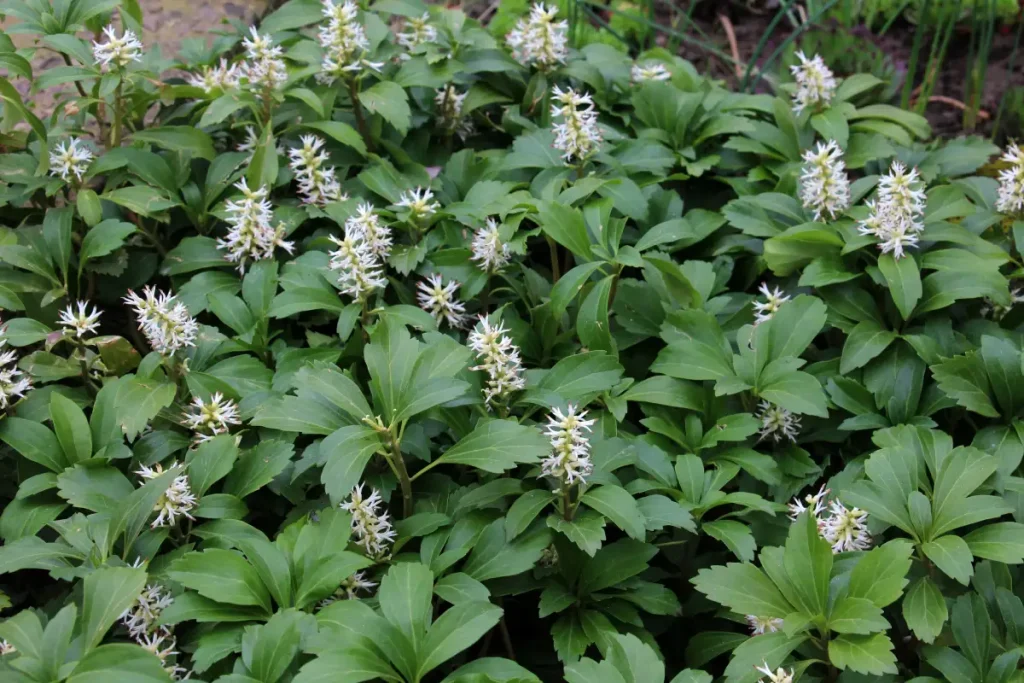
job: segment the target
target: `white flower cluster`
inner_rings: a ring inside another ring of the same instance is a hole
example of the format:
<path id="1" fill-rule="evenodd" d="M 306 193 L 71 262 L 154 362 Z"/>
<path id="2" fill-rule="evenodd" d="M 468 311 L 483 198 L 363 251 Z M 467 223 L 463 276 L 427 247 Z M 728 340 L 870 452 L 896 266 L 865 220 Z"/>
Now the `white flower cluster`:
<path id="1" fill-rule="evenodd" d="M 335 272 L 341 292 L 356 300 L 364 302 L 375 289 L 382 289 L 388 284 L 384 274 L 381 252 L 390 250 L 391 242 L 389 229 L 380 227 L 376 216 L 369 205 L 359 206 L 360 215 L 348 219 L 345 225 L 343 239 L 332 235 L 328 238 L 339 248 L 330 254 L 329 268 Z M 371 238 L 371 230 L 382 230 L 376 234 L 376 248 Z"/>
<path id="2" fill-rule="evenodd" d="M 554 124 L 552 129 L 555 134 L 554 147 L 562 153 L 562 158 L 568 163 L 584 160 L 597 151 L 602 140 L 602 136 L 597 124 L 597 113 L 590 94 L 580 94 L 572 88 L 561 90 L 558 86 L 554 86 L 552 92 L 553 100 L 551 114 L 561 120 Z"/>
<path id="3" fill-rule="evenodd" d="M 340 505 L 341 509 L 348 511 L 352 515 L 351 527 L 356 536 L 356 543 L 372 558 L 378 560 L 386 559 L 389 553 L 389 545 L 394 542 L 396 533 L 393 529 L 386 512 L 380 512 L 382 500 L 378 491 L 372 488 L 369 497 L 363 497 L 363 485 L 359 484 L 353 490 L 349 501 Z"/>
<path id="4" fill-rule="evenodd" d="M 671 74 L 662 64 L 655 62 L 649 62 L 647 63 L 637 63 L 632 66 L 631 71 L 631 79 L 633 83 L 638 83 L 646 81 L 665 81 L 671 79 Z"/>
<path id="5" fill-rule="evenodd" d="M 122 623 L 128 630 L 130 636 L 137 639 L 155 630 L 162 611 L 173 603 L 173 597 L 159 585 L 150 584 L 139 594 L 134 603 L 122 612 L 119 618 Z"/>
<path id="6" fill-rule="evenodd" d="M 357 213 L 346 220 L 345 225 L 346 230 L 351 230 L 354 235 L 368 244 L 373 255 L 383 261 L 387 259 L 390 254 L 392 246 L 392 238 L 391 229 L 380 222 L 380 218 L 370 203 L 362 203 L 357 208 Z"/>
<path id="7" fill-rule="evenodd" d="M 482 363 L 469 369 L 485 371 L 488 376 L 487 385 L 484 389 L 485 403 L 490 410 L 496 402 L 503 400 L 514 391 L 522 390 L 525 386 L 525 379 L 522 374 L 520 351 L 506 334 L 507 330 L 500 324 L 492 326 L 487 315 L 480 318 L 478 327 L 468 334 L 468 344 Z"/>
<path id="8" fill-rule="evenodd" d="M 194 507 L 197 501 L 196 497 L 191 492 L 187 475 L 179 473 L 161 496 L 152 509 L 158 512 L 157 518 L 151 523 L 151 528 L 156 528 L 175 525 L 178 515 L 194 520 L 189 513 Z M 159 463 L 152 468 L 143 465 L 135 473 L 145 481 L 158 477 L 165 471 Z M 169 469 L 177 467 L 178 463 L 174 461 Z"/>
<path id="9" fill-rule="evenodd" d="M 819 143 L 816 150 L 807 150 L 803 156 L 804 165 L 800 179 L 800 196 L 804 207 L 814 211 L 815 220 L 834 219 L 850 206 L 850 186 L 843 159 L 842 151 L 834 140 L 830 140 L 826 143 Z"/>
<path id="10" fill-rule="evenodd" d="M 745 618 L 751 630 L 751 635 L 762 635 L 766 633 L 773 633 L 782 629 L 784 620 L 776 617 L 760 617 L 753 615 L 746 615 Z"/>
<path id="11" fill-rule="evenodd" d="M 107 42 L 93 42 L 92 50 L 95 61 L 105 70 L 109 69 L 112 65 L 118 68 L 123 68 L 133 61 L 140 61 L 143 46 L 132 30 L 125 30 L 119 38 L 113 25 L 108 25 L 103 30 Z"/>
<path id="12" fill-rule="evenodd" d="M 789 296 L 784 294 L 780 288 L 769 289 L 767 283 L 762 283 L 759 288 L 760 293 L 766 297 L 766 302 L 753 301 L 753 305 L 755 309 L 755 326 L 771 319 L 784 303 L 790 300 Z"/>
<path id="13" fill-rule="evenodd" d="M 419 291 L 417 295 L 420 308 L 431 314 L 440 326 L 442 321 L 447 321 L 450 327 L 457 328 L 462 326 L 465 318 L 465 305 L 457 299 L 456 294 L 460 284 L 454 280 L 444 284 L 441 275 L 433 274 L 428 277 L 426 281 L 420 281 L 417 285 Z"/>
<path id="14" fill-rule="evenodd" d="M 999 172 L 999 179 L 1000 183 L 996 205 L 998 211 L 1007 215 L 1018 216 L 1024 211 L 1024 153 L 1016 143 L 1011 143 L 1001 158 L 1011 166 Z"/>
<path id="15" fill-rule="evenodd" d="M 176 649 L 176 639 L 169 628 L 162 628 L 151 634 L 142 636 L 136 640 L 140 646 L 160 659 L 161 664 L 168 675 L 175 681 L 188 680 L 192 673 L 185 668 L 172 663 L 168 663 L 166 659 L 179 655 Z M 164 641 L 168 641 L 165 646 Z"/>
<path id="16" fill-rule="evenodd" d="M 439 128 L 451 134 L 456 134 L 465 140 L 474 130 L 472 121 L 465 119 L 462 114 L 463 104 L 468 93 L 460 93 L 454 85 L 450 84 L 437 90 L 435 96 L 435 103 L 437 107 L 436 121 Z"/>
<path id="17" fill-rule="evenodd" d="M 909 171 L 900 161 L 893 161 L 889 172 L 880 178 L 876 198 L 865 203 L 870 211 L 869 217 L 860 222 L 859 231 L 862 235 L 875 237 L 882 254 L 892 253 L 895 259 L 903 258 L 906 248 L 917 246 L 924 226 L 921 220 L 925 209 L 926 196 L 916 168 Z"/>
<path id="18" fill-rule="evenodd" d="M 325 143 L 323 139 L 313 135 L 301 135 L 302 147 L 290 149 L 288 153 L 291 160 L 290 167 L 294 172 L 304 202 L 319 206 L 346 199 L 341 192 L 340 184 L 336 177 L 335 167 L 327 165 L 329 158 L 327 152 L 322 150 Z"/>
<path id="19" fill-rule="evenodd" d="M 855 507 L 847 509 L 839 500 L 826 501 L 829 490 L 822 486 L 816 494 L 806 496 L 803 502 L 796 498 L 789 505 L 789 517 L 794 521 L 804 512 L 809 512 L 816 521 L 818 532 L 831 546 L 833 553 L 866 550 L 871 547 L 872 539 L 866 525 L 868 513 Z M 827 506 L 829 516 L 823 517 Z"/>
<path id="20" fill-rule="evenodd" d="M 292 254 L 294 244 L 284 240 L 285 228 L 283 223 L 279 223 L 276 227 L 272 226 L 273 215 L 271 205 L 268 199 L 269 189 L 265 186 L 252 190 L 247 186 L 246 178 L 242 178 L 235 186 L 244 195 L 240 201 L 226 201 L 225 211 L 231 215 L 226 219 L 230 226 L 226 237 L 217 239 L 217 247 L 227 251 L 226 260 L 238 263 L 238 272 L 244 272 L 246 265 L 250 259 L 254 261 L 272 258 L 277 246 Z"/>
<path id="21" fill-rule="evenodd" d="M 87 333 L 93 333 L 98 329 L 101 312 L 94 306 L 92 312 L 88 311 L 89 305 L 87 301 L 77 301 L 77 310 L 70 303 L 59 315 L 59 324 L 71 331 L 80 339 Z"/>
<path id="22" fill-rule="evenodd" d="M 186 306 L 169 293 L 161 293 L 151 286 L 146 286 L 143 291 L 145 298 L 140 297 L 131 290 L 123 300 L 127 304 L 134 307 L 140 329 L 146 337 L 152 348 L 160 354 L 169 355 L 181 348 L 193 346 L 198 332 L 198 324 L 190 315 Z"/>
<path id="23" fill-rule="evenodd" d="M 231 399 L 225 399 L 221 392 L 212 393 L 208 402 L 204 402 L 201 397 L 194 397 L 191 405 L 183 414 L 181 423 L 195 432 L 195 443 L 201 443 L 207 441 L 220 434 L 229 433 L 231 425 L 240 425 L 241 421 L 239 417 L 237 405 Z"/>
<path id="24" fill-rule="evenodd" d="M 791 66 L 791 71 L 796 81 L 797 87 L 793 100 L 793 111 L 798 114 L 808 107 L 816 108 L 829 105 L 834 95 L 837 83 L 832 72 L 825 64 L 821 56 L 816 54 L 812 59 L 808 59 L 801 50 L 795 53 L 801 64 Z"/>
<path id="25" fill-rule="evenodd" d="M 794 670 L 787 671 L 779 666 L 774 674 L 765 660 L 762 666 L 755 668 L 758 672 L 763 674 L 768 677 L 767 683 L 793 683 Z M 764 679 L 759 678 L 758 683 L 765 683 Z"/>
<path id="26" fill-rule="evenodd" d="M 800 417 L 788 410 L 764 400 L 759 403 L 760 412 L 757 416 L 761 423 L 761 427 L 758 432 L 760 440 L 770 436 L 776 443 L 784 439 L 795 442 L 800 429 Z"/>
<path id="27" fill-rule="evenodd" d="M 49 155 L 50 174 L 58 176 L 63 180 L 68 181 L 73 177 L 77 180 L 81 181 L 93 158 L 92 152 L 84 145 L 80 139 L 70 138 L 66 144 L 62 141 Z"/>
<path id="28" fill-rule="evenodd" d="M 429 23 L 430 17 L 428 12 L 419 17 L 410 17 L 406 19 L 404 28 L 405 30 L 396 34 L 396 38 L 399 45 L 411 51 L 422 45 L 434 42 L 437 38 L 437 30 Z M 406 53 L 400 56 L 404 59 L 410 58 Z"/>
<path id="29" fill-rule="evenodd" d="M 416 222 L 426 219 L 433 215 L 441 207 L 440 203 L 433 201 L 434 195 L 432 191 L 428 188 L 417 187 L 407 192 L 402 192 L 396 206 L 407 209 L 410 214 L 410 219 Z"/>
<path id="30" fill-rule="evenodd" d="M 317 80 L 322 83 L 329 84 L 350 74 L 360 72 L 365 66 L 378 71 L 383 67 L 383 63 L 370 62 L 363 57 L 370 46 L 363 27 L 358 20 L 359 8 L 355 2 L 349 0 L 337 5 L 331 0 L 323 0 L 322 13 L 327 20 L 326 24 L 321 26 L 318 33 L 318 40 L 324 54 Z"/>
<path id="31" fill-rule="evenodd" d="M 339 588 L 330 596 L 320 601 L 319 606 L 321 609 L 339 600 L 346 599 L 358 599 L 358 591 L 372 591 L 377 585 L 376 583 L 365 579 L 365 572 L 357 572 L 344 580 Z"/>
<path id="32" fill-rule="evenodd" d="M 482 271 L 489 273 L 496 273 L 510 261 L 510 248 L 508 244 L 502 242 L 497 221 L 492 218 L 487 218 L 485 226 L 476 231 L 471 242 L 471 260 L 477 262 Z"/>
<path id="33" fill-rule="evenodd" d="M 586 411 L 576 412 L 578 407 L 570 403 L 564 415 L 559 408 L 553 408 L 546 427 L 545 435 L 549 437 L 553 453 L 542 462 L 543 474 L 560 480 L 562 487 L 585 484 L 586 478 L 593 473 L 593 465 L 590 458 L 590 444 L 584 432 L 590 432 L 595 420 L 585 420 Z"/>
<path id="34" fill-rule="evenodd" d="M 18 399 L 23 398 L 32 388 L 31 378 L 16 367 L 19 358 L 14 350 L 8 350 L 0 354 L 0 410 L 6 409 Z M 5 330 L 0 327 L 0 347 L 5 345 L 7 341 L 3 337 Z"/>
<path id="35" fill-rule="evenodd" d="M 190 85 L 204 90 L 208 94 L 216 90 L 228 90 L 237 88 L 242 75 L 237 65 L 229 64 L 225 58 L 221 58 L 217 67 L 205 67 L 201 73 L 189 75 L 187 81 Z"/>
<path id="36" fill-rule="evenodd" d="M 545 71 L 565 62 L 568 52 L 568 22 L 556 20 L 558 9 L 553 5 L 549 7 L 542 3 L 536 3 L 532 7 L 528 18 L 521 18 L 513 30 L 506 35 L 506 43 L 512 51 L 513 58 L 525 66 L 534 66 Z"/>
<path id="37" fill-rule="evenodd" d="M 282 58 L 283 52 L 281 47 L 275 44 L 269 36 L 261 36 L 254 27 L 250 27 L 251 36 L 243 39 L 243 45 L 246 51 L 247 60 L 239 66 L 246 77 L 250 89 L 256 92 L 279 89 L 287 80 L 287 66 Z"/>

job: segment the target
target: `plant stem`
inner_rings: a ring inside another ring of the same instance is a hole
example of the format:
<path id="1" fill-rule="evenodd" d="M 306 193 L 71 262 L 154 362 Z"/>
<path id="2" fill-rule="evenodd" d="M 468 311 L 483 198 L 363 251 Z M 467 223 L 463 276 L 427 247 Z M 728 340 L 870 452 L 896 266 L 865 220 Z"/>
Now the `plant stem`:
<path id="1" fill-rule="evenodd" d="M 389 459 L 397 477 L 398 477 L 403 497 L 403 518 L 408 518 L 412 513 L 413 496 L 410 478 L 400 450 L 400 442 L 396 435 L 392 433 L 391 438 L 391 455 Z"/>
<path id="2" fill-rule="evenodd" d="M 552 274 L 553 278 L 553 283 L 557 283 L 560 278 L 560 269 L 558 255 L 557 245 L 553 238 L 548 235 L 544 235 L 549 247 Z"/>
<path id="3" fill-rule="evenodd" d="M 119 80 L 114 92 L 114 118 L 110 133 L 110 148 L 115 148 L 120 146 L 121 138 L 122 118 L 123 118 L 122 106 L 123 78 Z"/>
<path id="4" fill-rule="evenodd" d="M 571 496 L 569 488 L 567 484 L 563 483 L 562 490 L 562 508 L 563 518 L 567 521 L 571 522 L 573 518 L 573 511 L 571 503 Z"/>
<path id="5" fill-rule="evenodd" d="M 372 138 L 369 133 L 365 120 L 359 97 L 356 80 L 353 80 L 348 83 L 350 97 L 352 104 L 354 117 L 359 131 L 369 152 L 374 152 L 375 150 Z"/>

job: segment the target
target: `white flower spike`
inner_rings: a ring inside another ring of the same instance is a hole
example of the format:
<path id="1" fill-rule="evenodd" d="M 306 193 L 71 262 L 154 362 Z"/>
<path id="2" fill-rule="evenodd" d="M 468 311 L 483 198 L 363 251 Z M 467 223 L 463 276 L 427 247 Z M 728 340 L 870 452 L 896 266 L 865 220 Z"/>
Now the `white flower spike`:
<path id="1" fill-rule="evenodd" d="M 414 221 L 420 221 L 430 217 L 441 208 L 440 203 L 433 201 L 434 195 L 432 191 L 428 188 L 417 187 L 407 192 L 402 192 L 396 206 L 407 209 L 410 213 L 410 218 Z"/>
<path id="2" fill-rule="evenodd" d="M 833 500 L 829 506 L 830 516 L 824 520 L 820 526 L 820 532 L 823 538 L 831 544 L 834 553 L 866 550 L 871 547 L 872 540 L 866 526 L 868 513 L 858 508 L 847 508 L 837 500 Z"/>
<path id="3" fill-rule="evenodd" d="M 758 433 L 760 440 L 770 437 L 776 442 L 787 440 L 795 442 L 800 429 L 800 417 L 786 409 L 766 401 L 761 401 L 759 405 L 760 410 L 757 416 L 761 423 L 761 427 Z"/>
<path id="4" fill-rule="evenodd" d="M 819 143 L 816 150 L 807 150 L 803 156 L 804 165 L 800 181 L 800 197 L 804 207 L 813 211 L 815 220 L 834 220 L 850 206 L 850 186 L 843 159 L 842 151 L 833 139 L 825 143 Z"/>
<path id="5" fill-rule="evenodd" d="M 568 22 L 556 20 L 558 9 L 553 5 L 549 7 L 542 3 L 532 5 L 529 17 L 520 19 L 513 30 L 507 34 L 506 41 L 514 59 L 527 67 L 534 66 L 543 71 L 547 71 L 565 62 L 568 54 Z"/>
<path id="6" fill-rule="evenodd" d="M 417 295 L 420 308 L 432 315 L 439 325 L 445 320 L 453 329 L 461 327 L 465 319 L 465 307 L 456 297 L 456 293 L 459 287 L 459 283 L 453 280 L 445 284 L 440 274 L 433 274 L 428 277 L 426 281 L 420 281 L 417 285 L 418 291 Z"/>
<path id="7" fill-rule="evenodd" d="M 85 301 L 77 301 L 77 311 L 74 306 L 70 304 L 60 313 L 58 322 L 69 331 L 74 333 L 76 337 L 80 339 L 87 333 L 93 333 L 98 329 L 101 312 L 95 307 L 89 312 L 89 304 Z"/>
<path id="8" fill-rule="evenodd" d="M 77 181 L 81 181 L 93 159 L 93 153 L 78 139 L 70 137 L 67 143 L 63 142 L 59 143 L 49 156 L 50 173 L 55 176 L 59 176 L 62 180 L 69 181 L 74 177 Z"/>
<path id="9" fill-rule="evenodd" d="M 189 512 L 195 507 L 197 499 L 191 492 L 187 475 L 179 474 L 174 479 L 171 484 L 164 492 L 152 509 L 158 512 L 158 516 L 151 524 L 152 528 L 166 527 L 176 525 L 178 516 L 183 516 L 191 520 L 195 519 Z M 157 477 L 164 473 L 163 467 L 158 463 L 152 468 L 142 465 L 136 473 L 144 482 Z M 174 462 L 169 469 L 177 467 L 178 463 Z"/>
<path id="10" fill-rule="evenodd" d="M 793 110 L 797 115 L 809 108 L 816 109 L 829 105 L 834 95 L 837 83 L 832 72 L 825 64 L 820 55 L 814 55 L 813 59 L 808 59 L 801 50 L 795 54 L 801 63 L 790 68 L 797 84 L 797 89 L 793 99 Z"/>
<path id="11" fill-rule="evenodd" d="M 221 393 L 217 392 L 210 396 L 209 401 L 205 402 L 201 397 L 194 397 L 191 405 L 183 414 L 181 423 L 196 433 L 195 438 L 197 443 L 205 442 L 220 434 L 228 433 L 232 425 L 240 425 L 241 421 L 239 417 L 237 405 L 231 399 L 225 399 Z"/>
<path id="12" fill-rule="evenodd" d="M 172 604 L 173 598 L 161 586 L 151 584 L 146 586 L 136 599 L 134 603 L 122 612 L 119 618 L 122 623 L 128 630 L 131 637 L 138 638 L 155 630 L 162 611 Z"/>
<path id="13" fill-rule="evenodd" d="M 1011 216 L 1020 216 L 1024 210 L 1024 153 L 1016 143 L 1010 143 L 1001 159 L 1010 165 L 1009 168 L 999 171 L 999 178 L 1000 182 L 996 204 L 996 208 L 999 212 Z"/>
<path id="14" fill-rule="evenodd" d="M 758 672 L 768 677 L 766 682 L 765 679 L 759 679 L 758 683 L 792 683 L 794 674 L 793 670 L 787 671 L 781 667 L 778 667 L 774 674 L 766 661 L 759 667 L 755 667 Z"/>
<path id="15" fill-rule="evenodd" d="M 243 273 L 248 262 L 272 258 L 277 247 L 284 249 L 287 253 L 291 254 L 294 246 L 292 242 L 284 240 L 285 228 L 284 223 L 279 223 L 276 227 L 272 225 L 273 216 L 271 204 L 268 199 L 269 189 L 264 186 L 251 191 L 244 177 L 234 187 L 242 192 L 242 200 L 225 202 L 225 211 L 230 214 L 227 220 L 229 227 L 226 237 L 217 239 L 217 248 L 226 251 L 227 260 L 238 264 L 239 273 Z"/>
<path id="16" fill-rule="evenodd" d="M 569 404 L 564 415 L 559 408 L 553 408 L 546 427 L 545 435 L 549 437 L 553 453 L 542 462 L 543 475 L 554 477 L 560 481 L 563 488 L 576 484 L 583 485 L 594 470 L 591 462 L 589 441 L 584 432 L 590 432 L 595 420 L 585 420 L 586 411 L 577 412 L 577 406 Z"/>
<path id="17" fill-rule="evenodd" d="M 889 172 L 880 178 L 876 198 L 865 203 L 870 212 L 868 217 L 860 222 L 858 229 L 860 234 L 877 238 L 880 251 L 884 254 L 891 253 L 896 260 L 902 258 L 909 247 L 916 247 L 924 228 L 922 220 L 926 198 L 923 184 L 920 180 L 916 168 L 908 171 L 900 161 L 893 161 Z"/>
<path id="18" fill-rule="evenodd" d="M 422 45 L 436 41 L 437 37 L 437 29 L 429 23 L 430 19 L 429 13 L 425 13 L 419 17 L 408 17 L 405 22 L 404 31 L 396 34 L 396 38 L 399 45 L 410 51 L 414 50 Z M 403 57 L 408 58 L 404 53 Z"/>
<path id="19" fill-rule="evenodd" d="M 238 65 L 229 65 L 226 59 L 221 58 L 218 67 L 204 67 L 201 73 L 189 75 L 188 80 L 189 85 L 203 89 L 208 95 L 216 90 L 227 91 L 238 87 L 241 76 Z"/>
<path id="20" fill-rule="evenodd" d="M 492 218 L 488 218 L 484 227 L 475 232 L 471 244 L 471 260 L 477 263 L 481 270 L 488 273 L 496 273 L 509 263 L 511 257 L 509 244 L 502 242 L 497 221 Z"/>
<path id="21" fill-rule="evenodd" d="M 198 324 L 190 315 L 186 306 L 176 299 L 174 295 L 157 291 L 154 287 L 148 286 L 143 289 L 144 298 L 129 290 L 124 302 L 134 308 L 141 330 L 154 350 L 163 355 L 170 355 L 181 348 L 193 346 L 198 332 Z"/>
<path id="22" fill-rule="evenodd" d="M 258 93 L 275 90 L 281 88 L 287 80 L 287 67 L 282 58 L 283 52 L 282 48 L 274 43 L 269 36 L 261 36 L 255 27 L 250 27 L 250 36 L 244 39 L 242 44 L 246 51 L 247 59 L 242 66 L 249 88 Z"/>
<path id="23" fill-rule="evenodd" d="M 571 88 L 562 91 L 557 85 L 552 88 L 552 116 L 559 120 L 552 126 L 555 136 L 554 147 L 562 153 L 562 158 L 568 163 L 584 161 L 599 149 L 603 137 L 597 125 L 597 113 L 590 94 L 581 94 Z"/>
<path id="24" fill-rule="evenodd" d="M 141 53 L 143 46 L 132 31 L 126 30 L 119 37 L 113 25 L 108 25 L 103 30 L 106 41 L 102 43 L 94 41 L 92 50 L 95 61 L 105 70 L 111 67 L 123 68 L 132 62 L 141 60 Z"/>
<path id="25" fill-rule="evenodd" d="M 339 248 L 330 253 L 329 267 L 336 275 L 341 292 L 358 301 L 365 301 L 376 290 L 385 288 L 387 283 L 382 264 L 369 243 L 358 229 L 346 224 L 344 239 L 332 235 L 328 238 Z"/>
<path id="26" fill-rule="evenodd" d="M 784 294 L 780 288 L 769 289 L 767 283 L 762 283 L 759 288 L 760 293 L 766 298 L 765 302 L 754 301 L 753 305 L 755 309 L 755 326 L 770 320 L 783 305 L 790 300 L 789 296 Z"/>
<path id="27" fill-rule="evenodd" d="M 364 57 L 370 46 L 363 25 L 358 21 L 359 11 L 358 5 L 350 0 L 337 4 L 330 0 L 322 0 L 322 13 L 326 20 L 326 24 L 321 26 L 318 33 L 318 41 L 324 54 L 317 80 L 324 84 L 330 84 L 340 79 L 345 79 L 360 72 L 368 67 L 378 71 L 383 65 L 367 61 Z"/>
<path id="28" fill-rule="evenodd" d="M 393 529 L 387 513 L 379 511 L 383 503 L 379 493 L 376 489 L 372 489 L 369 496 L 363 497 L 363 485 L 359 484 L 353 489 L 349 501 L 341 504 L 340 508 L 347 511 L 352 515 L 351 527 L 356 536 L 356 542 L 372 559 L 383 560 L 389 556 L 389 547 L 394 542 L 396 533 Z"/>
<path id="29" fill-rule="evenodd" d="M 435 96 L 435 103 L 437 107 L 437 124 L 439 128 L 451 134 L 456 134 L 463 140 L 473 133 L 474 127 L 471 121 L 464 118 L 462 113 L 463 103 L 468 93 L 459 93 L 454 85 L 449 85 L 437 90 Z"/>
<path id="30" fill-rule="evenodd" d="M 643 64 L 639 63 L 634 64 L 631 69 L 631 79 L 633 83 L 640 83 L 646 81 L 665 81 L 671 79 L 671 74 L 662 64 L 653 62 Z"/>
<path id="31" fill-rule="evenodd" d="M 468 344 L 482 363 L 469 369 L 485 371 L 488 376 L 487 385 L 484 389 L 484 399 L 489 411 L 497 403 L 506 400 L 511 393 L 525 388 L 525 381 L 518 348 L 506 334 L 507 330 L 500 324 L 492 326 L 488 316 L 482 316 L 477 327 L 469 333 Z"/>
<path id="32" fill-rule="evenodd" d="M 290 167 L 294 172 L 303 202 L 319 206 L 332 202 L 343 201 L 347 198 L 342 193 L 334 167 L 328 165 L 329 157 L 323 149 L 324 140 L 314 135 L 301 135 L 302 147 L 290 149 L 288 153 L 291 160 Z"/>
<path id="33" fill-rule="evenodd" d="M 346 220 L 345 225 L 346 235 L 350 232 L 354 238 L 362 240 L 367 243 L 370 251 L 373 255 L 382 261 L 386 260 L 390 254 L 392 246 L 392 236 L 391 229 L 381 223 L 379 215 L 370 203 L 361 203 L 357 208 L 357 213 Z"/>
<path id="34" fill-rule="evenodd" d="M 751 635 L 762 635 L 766 633 L 773 633 L 782 629 L 783 625 L 783 620 L 775 617 L 760 617 L 753 615 L 746 615 L 745 618 L 751 630 Z"/>

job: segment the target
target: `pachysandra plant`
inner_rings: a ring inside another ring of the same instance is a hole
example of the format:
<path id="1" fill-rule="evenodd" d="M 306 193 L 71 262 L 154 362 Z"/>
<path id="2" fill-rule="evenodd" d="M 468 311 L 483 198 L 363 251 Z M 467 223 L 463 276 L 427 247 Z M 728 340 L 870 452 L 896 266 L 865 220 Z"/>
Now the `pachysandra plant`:
<path id="1" fill-rule="evenodd" d="M 586 19 L 535 3 L 498 29 L 450 8 L 417 2 L 287 2 L 253 26 L 230 26 L 168 58 L 150 46 L 135 3 L 8 1 L 3 10 L 65 64 L 34 72 L 30 54 L 0 32 L 0 231 L 0 502 L 0 680 L 264 683 L 383 680 L 398 683 L 712 683 L 1019 681 L 1024 607 L 1017 574 L 1024 559 L 1024 352 L 1019 267 L 1024 246 L 1024 159 L 1015 143 L 1002 150 L 982 139 L 933 140 L 926 120 L 887 101 L 883 82 L 800 51 L 790 73 L 751 72 L 758 93 L 737 92 L 662 47 L 635 54 L 579 38 Z M 31 85 L 57 89 L 55 109 L 43 119 L 21 98 Z"/>

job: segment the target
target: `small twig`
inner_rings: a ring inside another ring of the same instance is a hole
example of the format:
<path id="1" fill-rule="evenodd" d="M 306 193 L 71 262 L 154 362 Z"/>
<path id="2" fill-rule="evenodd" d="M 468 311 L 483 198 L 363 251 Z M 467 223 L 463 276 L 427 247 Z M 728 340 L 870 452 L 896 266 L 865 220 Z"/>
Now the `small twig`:
<path id="1" fill-rule="evenodd" d="M 497 10 L 500 4 L 500 0 L 495 0 L 488 5 L 488 6 L 480 15 L 477 19 L 482 25 Z"/>
<path id="2" fill-rule="evenodd" d="M 928 98 L 928 103 L 942 103 L 964 111 L 967 111 L 967 105 L 961 101 L 945 96 L 933 95 Z M 982 109 L 978 109 L 977 115 L 980 120 L 987 120 L 992 117 L 988 112 Z M 916 105 L 917 101 L 916 98 L 910 102 L 912 107 Z"/>
<path id="3" fill-rule="evenodd" d="M 717 17 L 723 28 L 726 34 L 733 60 L 734 72 L 738 78 L 742 78 L 744 72 L 744 68 L 741 63 L 735 31 L 730 19 L 723 13 L 719 13 Z"/>
<path id="4" fill-rule="evenodd" d="M 499 623 L 501 634 L 508 658 L 513 661 L 516 661 L 516 657 L 506 620 L 504 616 L 502 616 Z"/>

